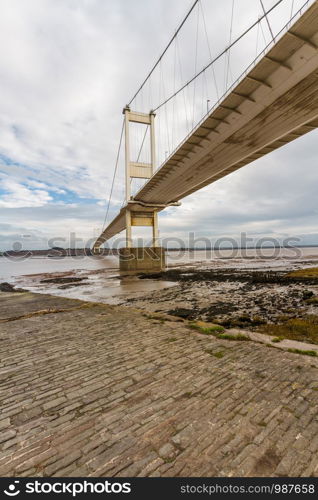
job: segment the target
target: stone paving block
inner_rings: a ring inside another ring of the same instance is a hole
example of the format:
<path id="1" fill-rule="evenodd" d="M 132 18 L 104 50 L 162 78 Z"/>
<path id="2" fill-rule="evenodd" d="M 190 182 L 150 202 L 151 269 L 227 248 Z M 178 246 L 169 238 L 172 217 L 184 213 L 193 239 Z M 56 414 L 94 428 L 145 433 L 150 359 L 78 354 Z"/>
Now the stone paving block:
<path id="1" fill-rule="evenodd" d="M 55 449 L 51 448 L 47 450 L 30 458 L 24 462 L 21 463 L 17 465 L 15 470 L 18 474 L 26 471 L 33 468 L 36 466 L 43 464 L 41 463 L 43 462 L 49 458 L 56 456 L 57 453 Z"/>
<path id="2" fill-rule="evenodd" d="M 163 458 L 163 459 L 172 457 L 175 453 L 175 447 L 170 444 L 171 443 L 166 443 L 160 448 L 158 452 L 159 456 Z"/>
<path id="3" fill-rule="evenodd" d="M 69 465 L 74 463 L 77 459 L 81 457 L 81 452 L 79 451 L 75 451 L 69 454 L 66 454 L 66 456 L 47 467 L 46 467 L 44 471 L 46 476 L 51 476 L 56 472 L 59 470 L 64 468 Z"/>
<path id="4" fill-rule="evenodd" d="M 1 433 L 0 436 L 0 443 L 3 443 L 16 436 L 16 430 L 11 429 Z"/>
<path id="5" fill-rule="evenodd" d="M 43 404 L 43 409 L 44 411 L 49 410 L 62 404 L 68 400 L 64 396 L 56 399 L 54 399 Z"/>
<path id="6" fill-rule="evenodd" d="M 0 431 L 9 427 L 11 423 L 10 420 L 10 418 L 6 417 L 8 418 L 5 418 L 1 420 L 0 421 Z"/>

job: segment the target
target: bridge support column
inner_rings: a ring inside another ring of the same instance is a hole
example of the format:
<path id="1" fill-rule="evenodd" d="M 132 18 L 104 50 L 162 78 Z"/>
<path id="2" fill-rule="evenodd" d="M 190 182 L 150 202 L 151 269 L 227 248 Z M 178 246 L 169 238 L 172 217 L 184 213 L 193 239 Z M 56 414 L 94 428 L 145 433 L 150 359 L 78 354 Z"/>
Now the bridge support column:
<path id="1" fill-rule="evenodd" d="M 154 121 L 155 115 L 153 111 L 148 114 L 132 111 L 127 105 L 123 111 L 125 118 L 125 150 L 126 198 L 127 206 L 125 214 L 126 220 L 126 247 L 121 249 L 119 253 L 120 261 L 120 271 L 126 272 L 130 271 L 134 272 L 139 271 L 154 272 L 163 270 L 165 266 L 165 250 L 159 246 L 158 219 L 156 208 L 149 206 L 138 205 L 138 202 L 132 205 L 131 192 L 131 179 L 137 178 L 142 179 L 148 179 L 154 174 L 155 168 L 155 148 Z M 150 128 L 150 163 L 143 163 L 138 161 L 131 161 L 130 154 L 130 146 L 129 127 L 131 122 L 140 124 Z M 132 248 L 132 226 L 152 226 L 152 247 Z"/>
<path id="2" fill-rule="evenodd" d="M 129 248 L 132 246 L 132 239 L 131 220 L 131 214 L 130 210 L 127 209 L 126 212 L 126 247 Z"/>
<path id="3" fill-rule="evenodd" d="M 158 216 L 157 212 L 154 212 L 153 215 L 153 224 L 152 229 L 153 227 L 152 235 L 153 239 L 152 246 L 157 248 L 159 235 L 158 226 Z"/>
<path id="4" fill-rule="evenodd" d="M 119 249 L 120 272 L 147 272 L 151 273 L 155 272 L 159 272 L 165 269 L 165 249 L 162 247 L 127 247 Z"/>

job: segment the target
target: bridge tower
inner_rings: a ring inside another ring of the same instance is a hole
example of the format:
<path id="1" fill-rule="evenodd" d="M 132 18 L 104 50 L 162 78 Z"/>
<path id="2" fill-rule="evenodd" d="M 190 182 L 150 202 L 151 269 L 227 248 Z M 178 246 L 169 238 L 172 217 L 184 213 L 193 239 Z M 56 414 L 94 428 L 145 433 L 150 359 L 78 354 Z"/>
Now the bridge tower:
<path id="1" fill-rule="evenodd" d="M 163 248 L 158 245 L 158 215 L 156 207 L 151 204 L 140 203 L 131 196 L 131 181 L 133 178 L 146 179 L 150 179 L 155 171 L 155 145 L 154 122 L 155 114 L 152 110 L 149 114 L 134 111 L 133 112 L 127 104 L 123 111 L 125 118 L 125 187 L 126 205 L 125 209 L 126 227 L 126 247 L 120 250 L 120 271 L 135 271 L 139 270 L 150 271 L 161 271 L 165 266 L 165 253 Z M 130 148 L 130 122 L 149 126 L 150 130 L 150 163 L 135 162 L 131 161 Z M 152 247 L 132 247 L 132 228 L 135 226 L 152 226 Z"/>

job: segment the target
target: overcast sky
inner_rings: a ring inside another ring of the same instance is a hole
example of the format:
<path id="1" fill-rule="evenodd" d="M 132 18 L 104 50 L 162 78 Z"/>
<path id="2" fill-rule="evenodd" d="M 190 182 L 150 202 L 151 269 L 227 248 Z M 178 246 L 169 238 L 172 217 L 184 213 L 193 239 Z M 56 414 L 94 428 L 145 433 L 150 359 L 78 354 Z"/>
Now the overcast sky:
<path id="1" fill-rule="evenodd" d="M 66 238 L 55 243 L 62 246 L 68 246 L 71 231 L 84 242 L 98 236 L 102 228 L 121 128 L 122 109 L 132 96 L 171 36 L 193 1 L 185 0 L 0 0 L 0 249 L 11 249 L 14 242 L 21 241 L 25 248 L 47 248 L 49 239 Z M 194 231 L 197 237 L 218 238 L 224 236 L 238 237 L 242 231 L 254 238 L 268 236 L 279 238 L 298 236 L 304 244 L 318 244 L 317 165 L 317 130 L 186 198 L 181 207 L 168 209 L 160 214 L 160 229 L 162 238 L 177 237 L 187 240 L 188 232 Z M 214 56 L 228 41 L 232 0 L 202 0 L 208 34 L 212 47 L 200 50 L 203 59 L 197 59 L 197 70 L 212 50 Z M 232 39 L 262 12 L 256 0 L 235 0 Z M 197 21 L 195 13 L 178 48 L 185 62 L 184 77 L 193 72 L 193 62 L 186 67 L 194 46 L 195 28 Z M 122 158 L 108 220 L 115 215 L 121 204 L 122 188 Z M 284 15 L 294 3 L 294 11 L 304 2 L 285 0 L 285 11 L 281 10 L 272 22 L 282 23 Z M 230 77 L 235 77 L 235 70 L 244 63 L 235 56 L 232 60 Z M 205 107 L 206 98 L 214 100 L 214 91 L 208 82 L 202 102 Z M 259 45 L 269 39 L 265 24 L 258 34 Z M 164 75 L 168 94 L 172 75 Z M 268 9 L 275 1 L 263 0 Z"/>

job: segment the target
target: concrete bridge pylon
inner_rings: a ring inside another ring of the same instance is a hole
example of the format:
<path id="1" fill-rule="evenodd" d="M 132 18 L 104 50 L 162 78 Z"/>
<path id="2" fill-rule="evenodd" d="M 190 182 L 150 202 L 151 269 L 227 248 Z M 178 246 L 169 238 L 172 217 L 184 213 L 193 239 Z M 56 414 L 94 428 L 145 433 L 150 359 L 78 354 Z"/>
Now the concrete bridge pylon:
<path id="1" fill-rule="evenodd" d="M 159 246 L 158 219 L 158 211 L 163 208 L 153 204 L 147 204 L 134 201 L 131 195 L 131 180 L 135 178 L 144 179 L 149 179 L 154 175 L 156 162 L 155 151 L 155 140 L 154 125 L 155 113 L 151 110 L 149 114 L 133 111 L 127 105 L 123 111 L 125 119 L 125 190 L 126 204 L 125 208 L 126 232 L 126 246 L 119 251 L 120 265 L 120 271 L 135 271 L 139 270 L 156 271 L 160 271 L 164 269 L 165 265 L 165 252 L 163 248 Z M 130 147 L 130 122 L 148 126 L 150 130 L 150 163 L 145 163 L 131 160 Z M 152 247 L 132 247 L 132 228 L 135 226 L 143 227 L 152 226 Z"/>

